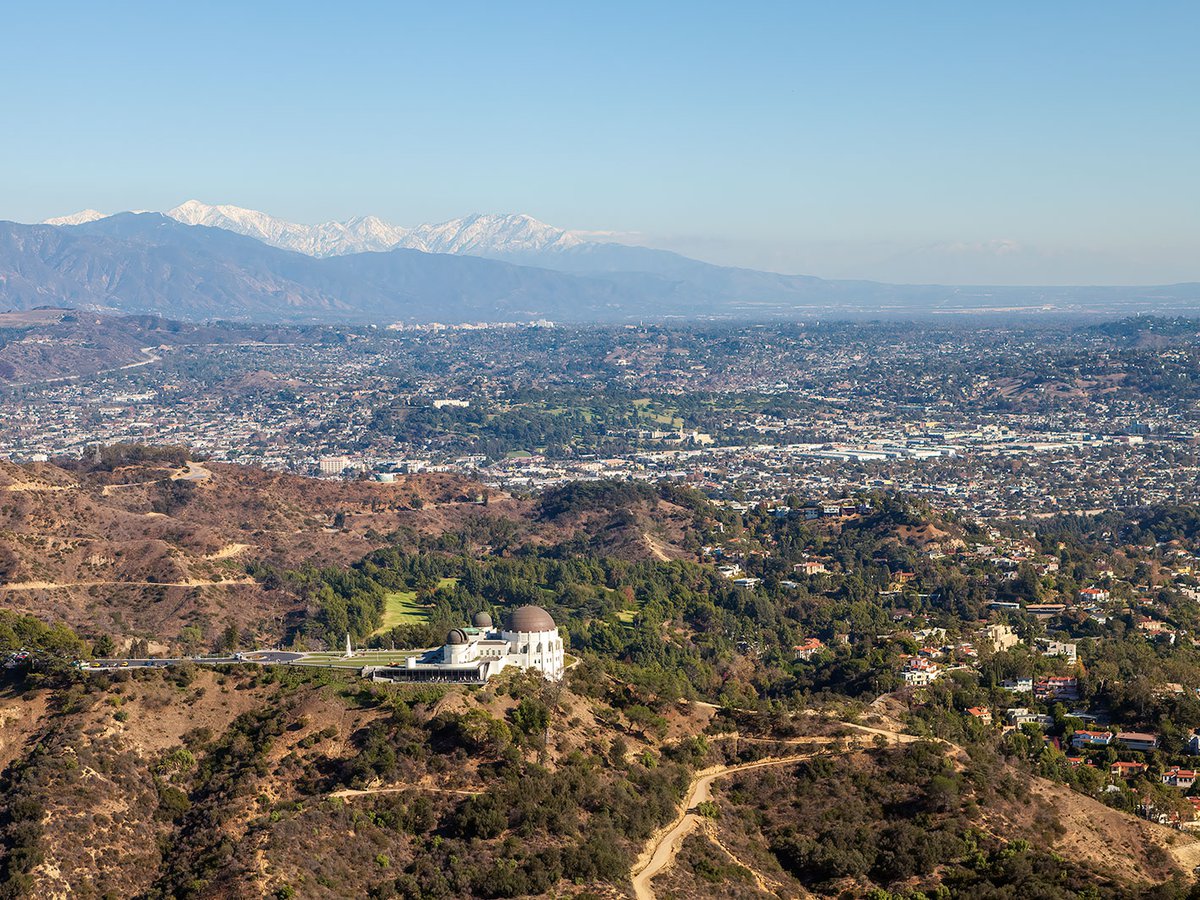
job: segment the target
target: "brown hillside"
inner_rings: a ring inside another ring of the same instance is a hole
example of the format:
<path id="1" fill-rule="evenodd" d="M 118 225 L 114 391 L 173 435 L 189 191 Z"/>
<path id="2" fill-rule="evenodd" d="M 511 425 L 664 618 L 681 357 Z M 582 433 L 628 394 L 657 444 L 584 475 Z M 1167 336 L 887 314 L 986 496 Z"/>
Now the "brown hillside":
<path id="1" fill-rule="evenodd" d="M 399 478 L 393 483 L 317 480 L 234 465 L 147 461 L 112 467 L 0 464 L 0 606 L 61 620 L 88 633 L 103 631 L 118 637 L 144 636 L 169 641 L 190 623 L 210 635 L 231 623 L 270 639 L 277 637 L 285 619 L 302 611 L 297 598 L 267 588 L 246 576 L 246 564 L 257 560 L 285 570 L 307 565 L 346 565 L 391 542 L 409 544 L 418 536 L 455 532 L 490 536 L 489 522 L 505 521 L 510 546 L 572 544 L 590 552 L 634 559 L 679 558 L 692 514 L 666 502 L 636 503 L 629 509 L 604 509 L 550 520 L 539 515 L 534 501 L 518 499 L 451 474 L 422 474 Z M 498 548 L 476 544 L 476 553 L 493 553 Z"/>

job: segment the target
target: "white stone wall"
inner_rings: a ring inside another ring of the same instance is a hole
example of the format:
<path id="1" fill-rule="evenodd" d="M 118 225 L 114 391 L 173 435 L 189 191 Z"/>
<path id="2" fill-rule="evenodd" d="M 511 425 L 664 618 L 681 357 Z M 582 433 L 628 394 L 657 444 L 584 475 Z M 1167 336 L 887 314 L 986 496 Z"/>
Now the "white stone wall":
<path id="1" fill-rule="evenodd" d="M 552 630 L 536 632 L 503 632 L 502 636 L 510 645 L 510 663 L 526 668 L 538 669 L 551 678 L 560 678 L 564 668 L 565 647 L 557 628 Z"/>

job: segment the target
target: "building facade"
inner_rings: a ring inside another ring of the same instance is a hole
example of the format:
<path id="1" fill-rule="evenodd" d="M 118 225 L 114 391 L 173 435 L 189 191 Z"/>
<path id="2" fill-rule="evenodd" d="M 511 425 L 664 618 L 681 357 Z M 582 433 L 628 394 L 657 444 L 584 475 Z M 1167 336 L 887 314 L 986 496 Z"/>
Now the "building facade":
<path id="1" fill-rule="evenodd" d="M 522 606 L 512 611 L 502 628 L 496 629 L 490 614 L 483 612 L 475 614 L 471 626 L 451 629 L 443 646 L 409 658 L 405 666 L 368 667 L 363 673 L 377 681 L 483 683 L 508 667 L 539 671 L 548 679 L 561 679 L 565 666 L 565 647 L 557 626 L 547 611 L 538 606 Z"/>

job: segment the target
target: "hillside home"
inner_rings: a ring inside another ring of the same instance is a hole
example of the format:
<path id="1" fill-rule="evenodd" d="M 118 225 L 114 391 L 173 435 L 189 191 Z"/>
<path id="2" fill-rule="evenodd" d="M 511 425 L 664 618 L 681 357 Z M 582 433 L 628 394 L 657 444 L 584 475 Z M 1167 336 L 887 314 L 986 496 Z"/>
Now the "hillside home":
<path id="1" fill-rule="evenodd" d="M 1173 766 L 1165 771 L 1162 776 L 1162 783 L 1174 787 L 1186 790 L 1192 787 L 1196 780 L 1196 772 L 1192 770 L 1182 769 L 1177 766 Z"/>
<path id="2" fill-rule="evenodd" d="M 1039 640 L 1040 650 L 1043 656 L 1050 657 L 1060 657 L 1065 659 L 1069 664 L 1074 665 L 1077 661 L 1077 645 L 1073 643 L 1061 642 L 1056 640 L 1044 639 Z"/>
<path id="3" fill-rule="evenodd" d="M 967 714 L 986 725 L 991 725 L 993 721 L 993 717 L 991 712 L 988 708 L 978 707 L 973 707 L 966 710 Z"/>
<path id="4" fill-rule="evenodd" d="M 1156 735 L 1148 733 L 1126 732 L 1121 732 L 1116 735 L 1115 741 L 1129 751 L 1145 752 L 1156 749 L 1158 745 L 1158 739 Z"/>
<path id="5" fill-rule="evenodd" d="M 1073 677 L 1061 676 L 1051 676 L 1034 683 L 1034 695 L 1039 699 L 1072 700 L 1079 700 L 1077 679 Z"/>
<path id="6" fill-rule="evenodd" d="M 937 680 L 941 673 L 940 667 L 935 663 L 929 660 L 921 658 L 911 658 L 906 664 L 903 670 L 902 675 L 906 685 L 913 686 L 926 686 Z"/>
<path id="7" fill-rule="evenodd" d="M 1000 687 L 1015 693 L 1033 693 L 1033 682 L 1032 678 L 1018 678 L 1016 679 L 1008 679 L 1001 682 Z"/>
<path id="8" fill-rule="evenodd" d="M 984 630 L 984 639 L 990 642 L 994 650 L 998 652 L 1007 650 L 1019 644 L 1020 640 L 1016 633 L 1009 625 L 1003 624 L 988 625 Z"/>
<path id="9" fill-rule="evenodd" d="M 1194 756 L 1200 756 L 1200 732 L 1193 732 L 1189 738 L 1186 747 L 1188 754 Z"/>
<path id="10" fill-rule="evenodd" d="M 1146 771 L 1147 767 L 1146 763 L 1134 762 L 1116 761 L 1110 767 L 1110 775 L 1124 779 L 1129 779 Z"/>
<path id="11" fill-rule="evenodd" d="M 1078 749 L 1095 746 L 1106 746 L 1112 743 L 1113 737 L 1112 733 L 1105 731 L 1080 730 L 1075 732 L 1071 740 L 1071 745 Z"/>
<path id="12" fill-rule="evenodd" d="M 793 647 L 795 658 L 806 661 L 810 660 L 825 648 L 823 642 L 816 638 L 808 638 L 807 640 Z"/>
<path id="13" fill-rule="evenodd" d="M 1027 724 L 1035 724 L 1044 727 L 1053 726 L 1054 721 L 1051 716 L 1034 712 L 1026 708 L 1012 708 L 1006 711 L 1006 719 L 1011 725 L 1016 726 Z"/>

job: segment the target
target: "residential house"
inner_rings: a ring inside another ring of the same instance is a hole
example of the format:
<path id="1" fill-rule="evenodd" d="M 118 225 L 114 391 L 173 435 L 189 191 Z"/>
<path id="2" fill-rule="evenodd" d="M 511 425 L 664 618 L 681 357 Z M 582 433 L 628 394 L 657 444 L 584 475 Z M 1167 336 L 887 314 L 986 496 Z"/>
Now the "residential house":
<path id="1" fill-rule="evenodd" d="M 1194 770 L 1182 769 L 1177 766 L 1173 766 L 1165 771 L 1162 776 L 1162 783 L 1174 787 L 1186 790 L 1192 787 L 1196 780 L 1196 773 Z"/>
<path id="2" fill-rule="evenodd" d="M 1008 679 L 1001 682 L 1000 687 L 1013 692 L 1022 693 L 1032 693 L 1034 687 L 1032 678 L 1018 678 L 1016 679 Z"/>
<path id="3" fill-rule="evenodd" d="M 1066 609 L 1065 604 L 1049 603 L 1041 603 L 1037 604 L 1028 604 L 1025 608 L 1026 612 L 1038 618 L 1050 618 L 1062 614 Z"/>
<path id="4" fill-rule="evenodd" d="M 995 651 L 1005 651 L 1019 644 L 1020 640 L 1016 633 L 1008 624 L 993 624 L 984 629 L 984 635 L 986 640 L 990 641 Z"/>
<path id="5" fill-rule="evenodd" d="M 1132 751 L 1144 752 L 1156 749 L 1158 745 L 1158 739 L 1156 735 L 1148 733 L 1126 732 L 1121 732 L 1116 735 L 1115 741 L 1126 749 Z"/>
<path id="6" fill-rule="evenodd" d="M 1188 754 L 1194 756 L 1200 756 L 1200 732 L 1194 732 L 1189 738 L 1186 746 Z"/>
<path id="7" fill-rule="evenodd" d="M 993 721 L 991 710 L 984 707 L 973 707 L 966 710 L 967 714 L 975 719 L 985 725 L 991 725 Z"/>
<path id="8" fill-rule="evenodd" d="M 901 672 L 906 685 L 915 686 L 926 686 L 937 680 L 941 673 L 940 667 L 932 661 L 922 658 L 910 658 Z"/>
<path id="9" fill-rule="evenodd" d="M 1060 676 L 1050 676 L 1034 684 L 1034 694 L 1038 699 L 1069 700 L 1079 700 L 1078 680 L 1074 677 Z"/>
<path id="10" fill-rule="evenodd" d="M 793 565 L 793 569 L 797 572 L 809 576 L 827 573 L 829 571 L 822 561 L 810 560 Z"/>
<path id="11" fill-rule="evenodd" d="M 794 655 L 796 659 L 807 661 L 811 660 L 814 656 L 826 648 L 823 642 L 816 638 L 808 638 L 803 642 L 793 647 Z"/>
<path id="12" fill-rule="evenodd" d="M 1077 645 L 1073 643 L 1061 642 L 1056 640 L 1044 639 L 1039 640 L 1042 655 L 1048 657 L 1060 657 L 1065 659 L 1069 664 L 1074 665 L 1077 661 Z"/>
<path id="13" fill-rule="evenodd" d="M 1114 777 L 1118 777 L 1127 780 L 1146 771 L 1147 765 L 1141 762 L 1136 762 L 1116 761 L 1110 767 L 1110 774 Z"/>
<path id="14" fill-rule="evenodd" d="M 1074 733 L 1071 740 L 1071 745 L 1078 749 L 1086 747 L 1101 746 L 1107 746 L 1112 742 L 1113 737 L 1112 733 L 1105 731 L 1101 731 L 1079 730 Z"/>
<path id="15" fill-rule="evenodd" d="M 1053 718 L 1048 715 L 1036 713 L 1026 708 L 1012 708 L 1006 711 L 1006 719 L 1011 725 L 1018 726 L 1026 724 L 1035 724 L 1044 727 L 1048 727 L 1053 726 L 1054 722 Z"/>

